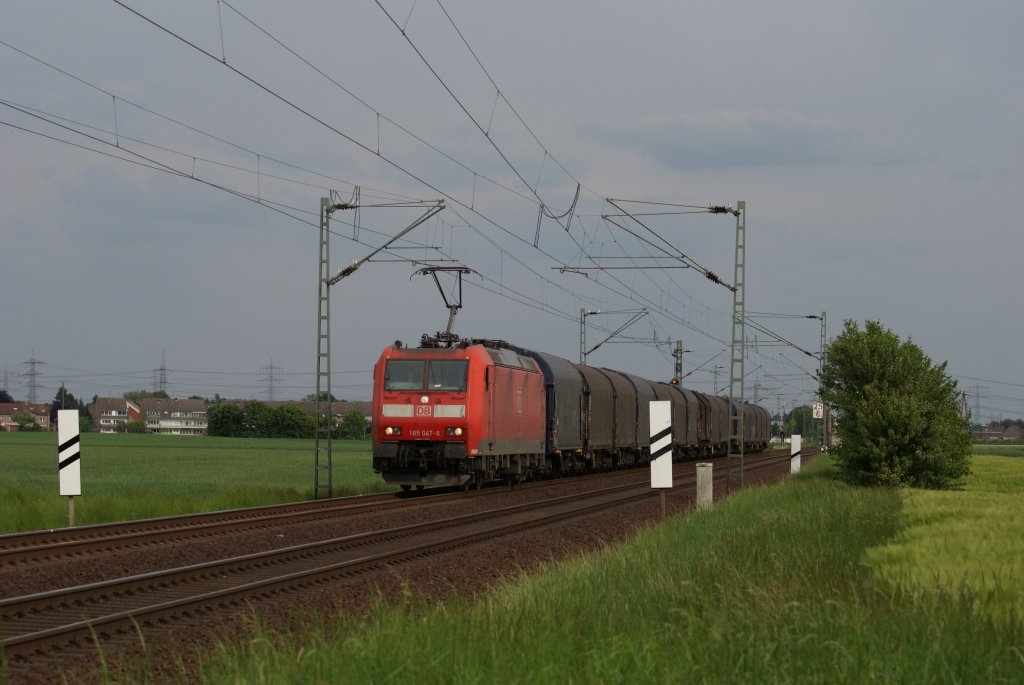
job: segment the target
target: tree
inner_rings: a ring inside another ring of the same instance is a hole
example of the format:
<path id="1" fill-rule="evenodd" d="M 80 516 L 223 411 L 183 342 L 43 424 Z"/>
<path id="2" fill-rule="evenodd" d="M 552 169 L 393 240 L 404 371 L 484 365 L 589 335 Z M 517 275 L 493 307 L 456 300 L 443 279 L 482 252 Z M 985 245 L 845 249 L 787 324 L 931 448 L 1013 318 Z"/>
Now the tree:
<path id="1" fill-rule="evenodd" d="M 11 420 L 18 425 L 18 430 L 25 432 L 34 432 L 40 430 L 35 417 L 33 414 L 27 411 L 16 411 L 11 414 Z"/>
<path id="2" fill-rule="evenodd" d="M 366 437 L 367 423 L 364 415 L 359 410 L 352 410 L 343 415 L 339 425 L 339 433 L 341 437 L 348 439 L 363 439 Z"/>
<path id="3" fill-rule="evenodd" d="M 207 413 L 208 427 L 208 434 L 212 436 L 233 437 L 242 437 L 244 426 L 244 413 L 240 408 L 234 405 L 219 404 L 210 407 Z"/>
<path id="4" fill-rule="evenodd" d="M 846 320 L 842 334 L 828 345 L 821 371 L 823 400 L 835 408 L 841 428 L 841 444 L 833 450 L 841 475 L 847 481 L 859 484 L 945 488 L 958 487 L 970 472 L 970 436 L 968 423 L 960 414 L 956 382 L 945 374 L 946 362 L 935 366 L 918 346 L 909 340 L 905 341 L 876 321 L 867 321 L 863 332 L 854 321 Z"/>
<path id="5" fill-rule="evenodd" d="M 0 403 L 15 403 L 15 401 L 8 391 L 0 388 Z"/>
<path id="6" fill-rule="evenodd" d="M 783 428 L 785 435 L 799 435 L 808 438 L 817 434 L 816 427 L 814 421 L 812 408 L 808 405 L 802 405 L 794 408 L 785 418 Z"/>
<path id="7" fill-rule="evenodd" d="M 56 423 L 57 417 L 57 412 L 62 409 L 75 409 L 79 410 L 79 415 L 81 415 L 82 404 L 72 393 L 68 392 L 63 384 L 58 389 L 51 403 L 50 418 L 52 424 Z"/>
<path id="8" fill-rule="evenodd" d="M 243 437 L 273 437 L 273 411 L 263 403 L 258 401 L 249 401 L 246 405 L 243 418 Z"/>
<path id="9" fill-rule="evenodd" d="M 269 437 L 310 438 L 315 435 L 315 418 L 293 405 L 282 405 L 273 410 L 271 423 L 272 431 Z"/>
<path id="10" fill-rule="evenodd" d="M 152 398 L 161 399 L 170 399 L 168 394 L 164 391 L 154 391 L 136 390 L 123 393 L 122 397 L 127 400 L 137 403 L 142 399 Z"/>
<path id="11" fill-rule="evenodd" d="M 325 391 L 320 391 L 320 401 L 327 402 L 327 401 L 334 402 L 338 402 L 337 398 L 330 394 Z M 317 401 L 317 395 L 315 392 L 309 394 L 303 398 L 303 401 Z"/>
<path id="12" fill-rule="evenodd" d="M 131 420 L 118 423 L 117 426 L 117 432 L 121 433 L 136 434 L 143 434 L 148 432 L 148 428 L 144 420 Z"/>

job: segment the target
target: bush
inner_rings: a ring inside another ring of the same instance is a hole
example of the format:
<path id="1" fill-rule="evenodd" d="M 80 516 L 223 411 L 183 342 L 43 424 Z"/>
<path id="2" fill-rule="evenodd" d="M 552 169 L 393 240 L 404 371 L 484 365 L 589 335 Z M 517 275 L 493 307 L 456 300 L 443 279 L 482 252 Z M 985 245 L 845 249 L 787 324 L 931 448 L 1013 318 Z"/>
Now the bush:
<path id="1" fill-rule="evenodd" d="M 842 443 L 834 451 L 843 479 L 856 484 L 950 488 L 959 486 L 970 472 L 970 436 L 968 420 L 960 416 L 956 382 L 945 374 L 946 363 L 934 365 L 918 346 L 909 340 L 905 341 L 875 321 L 867 321 L 862 332 L 854 321 L 846 320 L 843 333 L 827 347 L 821 374 L 824 401 L 836 408 Z"/>

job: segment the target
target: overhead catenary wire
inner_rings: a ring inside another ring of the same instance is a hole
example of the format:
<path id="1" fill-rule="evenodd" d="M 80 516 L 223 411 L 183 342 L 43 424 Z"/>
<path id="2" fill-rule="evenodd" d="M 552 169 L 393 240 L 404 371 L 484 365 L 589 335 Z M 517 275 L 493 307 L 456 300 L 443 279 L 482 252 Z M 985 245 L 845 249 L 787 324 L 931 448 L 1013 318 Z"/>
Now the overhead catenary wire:
<path id="1" fill-rule="evenodd" d="M 628 291 L 628 292 L 632 293 L 633 298 L 640 299 L 640 297 L 636 291 L 634 290 L 632 286 L 625 285 L 626 281 L 621 281 L 623 289 Z M 657 306 L 656 311 L 658 311 L 660 315 L 668 313 L 665 307 L 662 303 L 662 305 Z M 567 289 L 563 287 L 562 290 L 567 293 L 571 294 L 575 297 L 579 297 L 579 293 L 574 292 L 573 290 Z M 555 287 L 559 287 L 559 284 L 557 282 L 551 281 L 545 279 L 545 283 L 547 283 Z M 507 284 L 501 283 L 498 288 L 495 289 L 498 291 L 508 288 Z M 693 330 L 699 333 L 704 334 L 705 330 L 694 327 L 693 326 Z M 622 293 L 616 292 L 617 290 L 614 286 L 608 289 L 618 295 Z M 132 161 L 134 164 L 139 162 L 136 160 L 124 160 L 127 161 Z M 513 253 L 506 251 L 502 254 L 505 254 L 509 255 Z M 545 310 L 550 310 L 550 307 L 547 307 L 547 305 L 542 305 L 548 308 Z M 310 212 L 303 212 L 309 216 Z M 564 318 L 571 318 L 567 314 Z M 531 300 L 535 302 L 541 302 L 538 300 Z M 262 198 L 257 197 L 257 200 L 260 200 Z M 269 175 L 264 174 L 264 176 L 269 177 Z M 562 312 L 563 315 L 568 313 Z M 122 5 L 124 3 L 116 3 Z M 647 297 L 648 301 L 651 300 Z M 475 210 L 473 214 L 476 214 Z M 122 160 L 123 158 L 118 157 Z M 223 61 L 222 59 L 218 61 Z M 604 284 L 601 285 L 604 287 Z M 223 54 L 222 57 L 223 59 Z M 121 132 L 116 132 L 119 133 Z M 257 154 L 259 153 L 254 153 Z M 157 169 L 160 170 L 162 169 Z M 264 201 L 265 203 L 265 198 Z M 484 215 L 479 215 L 482 216 Z M 646 273 L 645 276 L 646 278 Z M 525 122 L 524 123 L 525 126 Z"/>
<path id="2" fill-rule="evenodd" d="M 469 119 L 485 137 L 505 162 L 520 179 L 525 186 L 533 191 L 541 205 L 541 214 L 557 220 L 567 215 L 570 219 L 564 227 L 569 232 L 571 221 L 571 215 L 576 205 L 582 185 L 550 152 L 529 127 L 515 108 L 501 95 L 501 90 L 468 42 L 448 12 L 439 0 L 437 3 L 459 37 L 500 97 L 506 102 L 527 131 L 543 151 L 545 160 L 550 156 L 567 175 L 577 183 L 576 195 L 569 209 L 562 215 L 555 215 L 546 211 L 544 201 L 497 145 L 489 133 L 489 128 L 483 127 L 453 91 L 408 34 L 405 25 L 399 28 L 397 20 L 377 0 L 376 4 L 400 31 L 402 35 L 425 65 Z M 692 265 L 712 281 L 722 283 L 717 276 L 694 261 Z M 725 211 L 724 207 L 702 207 L 703 211 L 719 213 Z M 537 236 L 539 237 L 540 226 L 538 218 Z M 679 251 L 673 246 L 684 258 L 689 259 Z M 534 247 L 538 246 L 536 237 Z"/>
<path id="3" fill-rule="evenodd" d="M 526 240 L 464 202 L 437 187 L 386 156 L 377 152 L 318 117 L 231 64 L 223 63 L 224 66 L 280 101 L 366 151 L 377 156 L 398 170 L 454 203 L 467 209 L 487 222 L 519 241 L 528 244 Z M 215 56 L 159 23 L 118 0 L 113 0 L 113 2 L 152 25 L 211 59 L 218 62 Z M 556 257 L 545 252 L 549 257 L 558 261 Z M 547 281 L 556 287 L 558 285 Z"/>
<path id="4" fill-rule="evenodd" d="M 512 162 L 507 155 L 495 142 L 487 129 L 478 121 L 426 57 L 407 32 L 381 3 L 379 0 L 375 0 L 376 4 L 392 23 L 427 68 L 466 116 L 480 132 L 503 161 L 527 189 L 534 195 L 542 207 L 548 205 L 540 195 L 536 187 L 530 185 L 519 169 Z M 500 94 L 500 91 L 488 73 L 488 78 Z M 551 154 L 542 146 L 546 159 Z M 450 22 L 452 17 L 441 7 Z M 473 54 L 478 64 L 482 65 L 474 52 Z M 459 32 L 460 36 L 468 48 L 468 44 Z"/>
<path id="5" fill-rule="evenodd" d="M 318 171 L 257 151 L 221 136 L 209 132 L 158 111 L 100 86 L 52 63 L 0 39 L 0 44 L 19 54 L 94 90 L 141 111 L 202 136 L 233 148 L 252 156 L 258 156 L 275 163 L 337 183 L 349 186 L 357 185 L 349 181 Z M 380 197 L 389 197 L 399 199 L 410 199 L 380 189 L 368 188 L 372 193 Z"/>

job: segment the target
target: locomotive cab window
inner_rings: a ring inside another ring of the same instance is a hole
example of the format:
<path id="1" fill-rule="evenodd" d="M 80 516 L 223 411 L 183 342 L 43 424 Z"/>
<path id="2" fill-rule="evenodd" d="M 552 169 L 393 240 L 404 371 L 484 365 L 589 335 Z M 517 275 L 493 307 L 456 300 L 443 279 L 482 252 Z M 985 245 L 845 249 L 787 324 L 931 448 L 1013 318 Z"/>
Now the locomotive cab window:
<path id="1" fill-rule="evenodd" d="M 422 390 L 424 386 L 425 365 L 423 360 L 405 360 L 389 359 L 386 366 L 384 386 L 386 390 Z"/>
<path id="2" fill-rule="evenodd" d="M 435 360 L 429 362 L 429 372 L 427 386 L 427 390 L 463 391 L 466 386 L 466 381 L 468 364 L 467 360 Z"/>

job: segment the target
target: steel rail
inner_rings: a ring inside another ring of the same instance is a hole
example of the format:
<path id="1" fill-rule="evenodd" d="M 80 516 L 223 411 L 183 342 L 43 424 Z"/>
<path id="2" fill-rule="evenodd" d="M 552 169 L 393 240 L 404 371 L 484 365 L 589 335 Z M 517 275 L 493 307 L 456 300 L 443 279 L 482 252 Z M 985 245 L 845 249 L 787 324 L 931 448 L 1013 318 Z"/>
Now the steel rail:
<path id="1" fill-rule="evenodd" d="M 326 578 L 344 577 L 433 554 L 653 497 L 648 479 L 598 490 L 339 538 L 185 567 L 24 596 L 0 600 L 0 628 L 3 632 L 2 646 L 8 662 L 120 634 L 134 634 L 144 628 L 200 613 L 243 605 L 245 600 L 324 582 Z M 751 470 L 778 464 L 783 458 L 761 458 Z M 677 477 L 682 486 L 695 478 L 695 473 L 684 473 Z M 416 537 L 415 543 L 395 546 L 395 541 Z M 351 552 L 362 548 L 370 553 L 354 556 Z M 374 544 L 385 547 L 374 551 Z"/>
<path id="2" fill-rule="evenodd" d="M 63 559 L 201 538 L 230 532 L 250 530 L 335 518 L 341 515 L 355 515 L 378 510 L 382 511 L 429 502 L 439 503 L 457 497 L 487 496 L 488 490 L 466 493 L 443 490 L 426 498 L 418 494 L 407 497 L 389 493 L 361 495 L 308 502 L 301 502 L 180 515 L 68 528 L 0 535 L 0 567 L 54 562 Z M 581 478 L 596 480 L 622 475 L 620 470 L 590 474 Z M 551 480 L 517 486 L 524 490 L 551 486 Z"/>

